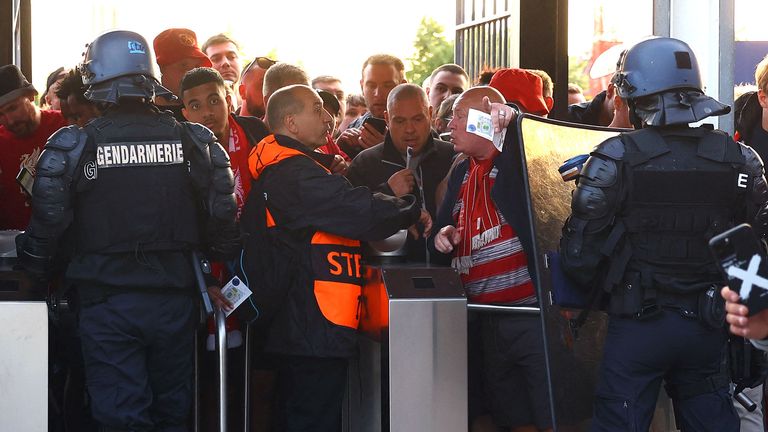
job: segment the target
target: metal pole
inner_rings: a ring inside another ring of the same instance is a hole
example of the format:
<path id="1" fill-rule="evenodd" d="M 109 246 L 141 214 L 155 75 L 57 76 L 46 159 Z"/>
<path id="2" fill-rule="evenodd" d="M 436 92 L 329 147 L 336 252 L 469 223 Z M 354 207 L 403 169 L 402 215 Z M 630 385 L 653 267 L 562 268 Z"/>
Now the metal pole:
<path id="1" fill-rule="evenodd" d="M 227 428 L 227 336 L 225 324 L 226 315 L 220 308 L 215 308 L 215 316 L 217 329 L 216 336 L 219 371 L 219 432 L 226 432 Z"/>
<path id="2" fill-rule="evenodd" d="M 194 432 L 200 432 L 200 396 L 199 373 L 199 329 L 196 328 L 194 334 L 194 370 L 193 393 L 193 412 L 194 410 L 193 428 Z"/>
<path id="3" fill-rule="evenodd" d="M 539 315 L 542 310 L 538 307 L 512 306 L 507 306 L 469 303 L 467 305 L 468 310 L 483 312 L 512 314 L 531 315 Z"/>
<path id="4" fill-rule="evenodd" d="M 244 365 L 245 363 L 244 378 L 245 383 L 244 388 L 244 414 L 243 418 L 244 432 L 250 432 L 250 389 L 251 381 L 250 377 L 251 365 L 251 348 L 253 331 L 250 325 L 246 324 L 245 328 Z"/>

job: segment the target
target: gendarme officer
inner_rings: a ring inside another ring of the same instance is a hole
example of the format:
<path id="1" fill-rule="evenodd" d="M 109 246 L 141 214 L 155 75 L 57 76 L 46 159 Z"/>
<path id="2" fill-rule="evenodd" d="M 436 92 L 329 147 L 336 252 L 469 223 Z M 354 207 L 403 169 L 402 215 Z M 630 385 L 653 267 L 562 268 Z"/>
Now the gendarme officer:
<path id="1" fill-rule="evenodd" d="M 67 282 L 76 288 L 80 299 L 80 327 L 87 384 L 94 418 L 108 431 L 185 431 L 192 398 L 193 332 L 198 313 L 194 274 L 189 254 L 194 250 L 224 254 L 237 245 L 233 183 L 228 156 L 208 129 L 196 124 L 178 123 L 171 114 L 160 112 L 151 103 L 154 96 L 170 95 L 155 79 L 150 50 L 143 36 L 127 31 L 112 31 L 99 36 L 88 46 L 83 63 L 79 67 L 88 88 L 86 97 L 100 106 L 104 114 L 81 129 L 74 126 L 61 129 L 49 139 L 39 161 L 33 192 L 33 215 L 25 236 L 19 239 L 19 260 L 27 270 L 45 275 L 56 252 L 66 247 L 71 257 L 66 273 Z M 60 241 L 67 230 L 67 242 Z"/>
<path id="2" fill-rule="evenodd" d="M 564 269 L 575 281 L 610 293 L 608 312 L 610 317 L 597 390 L 592 431 L 648 430 L 662 380 L 675 405 L 676 418 L 683 431 L 738 431 L 739 423 L 728 394 L 729 377 L 722 366 L 726 337 L 722 324 L 723 314 L 714 286 L 723 282 L 707 246 L 708 238 L 744 221 L 764 227 L 761 209 L 768 200 L 762 163 L 751 149 L 733 141 L 727 134 L 704 127 L 692 128 L 687 125 L 710 116 L 726 115 L 731 109 L 704 95 L 697 60 L 687 44 L 674 38 L 652 38 L 636 44 L 623 55 L 613 81 L 620 96 L 628 102 L 631 120 L 637 130 L 602 142 L 593 152 L 582 170 L 572 201 L 572 214 L 564 228 L 561 251 Z"/>

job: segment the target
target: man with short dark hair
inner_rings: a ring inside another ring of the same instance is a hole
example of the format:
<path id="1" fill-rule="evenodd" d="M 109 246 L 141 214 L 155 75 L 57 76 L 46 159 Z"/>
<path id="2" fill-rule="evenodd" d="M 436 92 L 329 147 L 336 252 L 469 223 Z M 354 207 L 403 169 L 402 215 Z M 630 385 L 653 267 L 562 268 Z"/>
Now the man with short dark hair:
<path id="1" fill-rule="evenodd" d="M 360 152 L 353 161 L 346 175 L 348 180 L 355 186 L 366 186 L 371 190 L 398 197 L 408 194 L 416 194 L 432 217 L 436 214 L 435 192 L 438 184 L 446 175 L 453 161 L 454 152 L 452 144 L 432 138 L 431 131 L 432 108 L 423 89 L 416 84 L 400 84 L 389 93 L 387 101 L 387 110 L 383 113 L 388 125 L 388 130 L 382 143 Z M 423 238 L 409 238 L 406 246 L 409 261 L 422 262 L 427 261 L 426 246 Z"/>
<path id="2" fill-rule="evenodd" d="M 363 65 L 360 85 L 369 111 L 357 119 L 339 136 L 338 142 L 342 149 L 351 157 L 356 156 L 359 152 L 382 142 L 386 131 L 379 131 L 372 125 L 364 123 L 370 117 L 383 118 L 387 103 L 387 98 L 391 90 L 398 85 L 406 82 L 404 75 L 404 64 L 399 58 L 386 54 L 377 54 L 367 58 Z"/>
<path id="3" fill-rule="evenodd" d="M 430 105 L 435 112 L 439 109 L 440 103 L 452 94 L 460 94 L 468 88 L 469 84 L 469 78 L 465 70 L 460 66 L 456 64 L 444 64 L 435 69 L 430 76 L 429 81 L 429 85 L 426 90 Z"/>
<path id="4" fill-rule="evenodd" d="M 31 216 L 31 210 L 27 200 L 27 196 L 15 179 L 21 168 L 30 174 L 34 174 L 39 156 L 46 141 L 55 131 L 67 124 L 59 111 L 40 110 L 33 102 L 37 91 L 14 64 L 0 67 L 0 200 L 3 204 L 0 214 L 0 230 L 16 229 L 21 230 L 25 228 Z M 29 185 L 31 190 L 31 175 Z"/>
<path id="5" fill-rule="evenodd" d="M 343 118 L 339 126 L 339 132 L 346 130 L 351 123 L 367 112 L 367 108 L 364 97 L 359 94 L 348 94 L 345 101 L 346 109 L 342 114 Z"/>
<path id="6" fill-rule="evenodd" d="M 251 284 L 266 280 L 278 282 L 262 287 L 287 293 L 270 326 L 265 350 L 279 355 L 277 423 L 275 429 L 284 432 L 312 431 L 317 432 L 337 432 L 341 430 L 342 403 L 346 387 L 348 359 L 357 354 L 357 331 L 362 281 L 360 240 L 379 240 L 417 222 L 423 215 L 412 196 L 402 199 L 371 193 L 367 188 L 354 188 L 342 177 L 329 175 L 329 167 L 322 164 L 322 155 L 313 151 L 326 143 L 327 122 L 331 121 L 318 94 L 306 85 L 292 85 L 276 91 L 267 101 L 267 122 L 276 134 L 267 136 L 250 152 L 249 165 L 254 182 L 241 223 L 248 234 L 243 259 L 245 271 L 261 276 Z M 255 251 L 248 248 L 249 241 L 261 241 Z M 428 216 L 421 219 L 430 225 Z"/>
<path id="7" fill-rule="evenodd" d="M 242 102 L 239 112 L 241 116 L 251 116 L 263 119 L 265 114 L 265 101 L 263 93 L 264 76 L 267 70 L 278 62 L 269 58 L 260 56 L 255 58 L 246 67 L 241 76 L 238 92 Z"/>
<path id="8" fill-rule="evenodd" d="M 248 169 L 248 155 L 252 147 L 269 134 L 269 130 L 263 121 L 254 117 L 247 117 L 231 114 L 232 99 L 226 90 L 226 85 L 221 75 L 214 68 L 194 68 L 185 74 L 181 82 L 180 95 L 183 105 L 182 112 L 187 120 L 202 124 L 211 130 L 230 156 L 235 185 L 235 195 L 238 207 L 238 219 L 251 185 L 251 179 Z"/>
<path id="9" fill-rule="evenodd" d="M 233 109 L 240 106 L 241 100 L 238 94 L 237 86 L 241 73 L 241 67 L 239 50 L 239 46 L 236 41 L 225 34 L 221 33 L 211 37 L 202 45 L 201 50 L 212 61 L 212 67 L 220 73 L 226 84 L 228 93 L 233 96 L 232 105 Z"/>
<path id="10" fill-rule="evenodd" d="M 175 95 L 179 95 L 180 82 L 186 72 L 197 67 L 211 67 L 212 63 L 208 57 L 198 48 L 196 34 L 191 30 L 184 28 L 170 28 L 157 35 L 153 42 L 156 58 L 156 62 L 160 68 L 162 85 Z M 181 101 L 172 102 L 158 97 L 154 102 L 160 107 L 171 111 L 179 122 L 186 121 L 181 111 Z"/>
<path id="11" fill-rule="evenodd" d="M 62 81 L 67 75 L 69 71 L 62 67 L 59 67 L 48 75 L 46 82 L 46 88 L 40 99 L 40 104 L 43 109 L 57 110 L 61 110 L 61 101 L 57 95 L 58 90 Z"/>
<path id="12" fill-rule="evenodd" d="M 61 82 L 56 94 L 60 101 L 62 115 L 64 116 L 68 124 L 83 127 L 92 119 L 100 116 L 101 112 L 96 104 L 85 98 L 84 94 L 87 89 L 83 84 L 81 75 L 76 69 L 72 69 Z"/>
<path id="13" fill-rule="evenodd" d="M 239 45 L 230 37 L 222 33 L 210 37 L 202 46 L 201 51 L 208 57 L 212 63 L 212 67 L 218 71 L 224 80 L 234 84 L 238 82 L 240 76 L 241 70 L 239 51 Z"/>

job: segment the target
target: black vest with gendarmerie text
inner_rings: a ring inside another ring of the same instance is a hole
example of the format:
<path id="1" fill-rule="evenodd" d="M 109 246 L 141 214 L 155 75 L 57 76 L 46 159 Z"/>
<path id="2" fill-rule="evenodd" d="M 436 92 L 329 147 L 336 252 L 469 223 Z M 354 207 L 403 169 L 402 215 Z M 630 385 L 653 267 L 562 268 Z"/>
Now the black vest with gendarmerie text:
<path id="1" fill-rule="evenodd" d="M 643 288 L 676 293 L 688 293 L 697 292 L 722 279 L 708 247 L 708 239 L 744 220 L 746 193 L 752 186 L 739 145 L 723 132 L 685 128 L 661 131 L 652 127 L 621 135 L 625 148 L 622 178 L 626 199 L 618 219 L 624 226 L 631 251 L 625 273 L 633 272 L 639 275 Z"/>
<path id="2" fill-rule="evenodd" d="M 146 113 L 121 113 L 109 114 L 90 123 L 85 128 L 89 138 L 77 185 L 78 190 L 75 211 L 77 251 L 81 253 L 107 253 L 181 250 L 195 246 L 200 242 L 198 197 L 189 176 L 187 159 L 185 155 L 186 144 L 182 140 L 181 126 L 170 114 Z"/>

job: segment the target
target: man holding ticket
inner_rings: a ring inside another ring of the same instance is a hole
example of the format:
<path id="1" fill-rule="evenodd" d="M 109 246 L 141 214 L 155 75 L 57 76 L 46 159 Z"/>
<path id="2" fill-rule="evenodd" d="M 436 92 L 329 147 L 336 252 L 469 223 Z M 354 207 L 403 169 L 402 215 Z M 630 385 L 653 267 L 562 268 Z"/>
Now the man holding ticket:
<path id="1" fill-rule="evenodd" d="M 472 302 L 514 305 L 535 305 L 537 301 L 527 260 L 533 244 L 527 225 L 525 198 L 520 167 L 515 164 L 516 146 L 502 147 L 503 140 L 492 122 L 492 107 L 504 107 L 505 98 L 493 87 L 475 87 L 460 95 L 454 105 L 453 117 L 448 126 L 453 137 L 454 149 L 468 157 L 456 166 L 450 177 L 445 198 L 438 212 L 433 256 L 437 262 L 442 258 L 460 272 L 468 297 Z M 494 314 L 470 321 L 470 421 L 478 420 L 489 409 L 496 426 L 513 429 L 532 425 L 539 430 L 547 430 L 552 427 L 546 386 L 529 384 L 547 382 L 541 330 L 538 317 Z M 514 347 L 496 345 L 497 341 L 514 341 Z M 536 86 L 520 86 L 520 92 L 533 92 Z M 488 408 L 476 395 L 482 392 L 487 396 Z M 484 357 L 484 363 L 473 367 L 473 362 Z M 513 113 L 504 111 L 504 117 Z M 515 409 L 509 407 L 532 407 Z M 537 84 L 540 92 L 540 78 Z"/>

